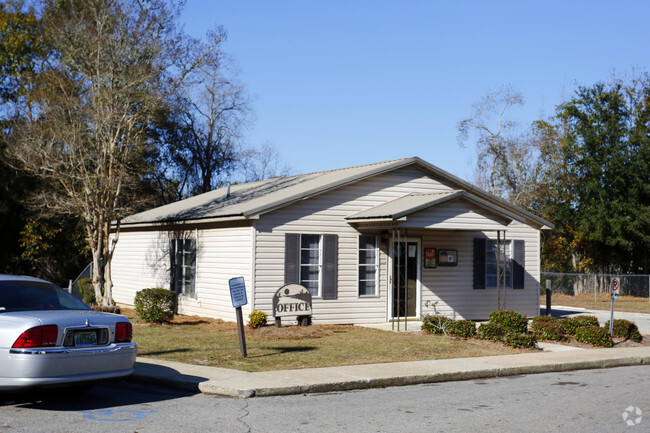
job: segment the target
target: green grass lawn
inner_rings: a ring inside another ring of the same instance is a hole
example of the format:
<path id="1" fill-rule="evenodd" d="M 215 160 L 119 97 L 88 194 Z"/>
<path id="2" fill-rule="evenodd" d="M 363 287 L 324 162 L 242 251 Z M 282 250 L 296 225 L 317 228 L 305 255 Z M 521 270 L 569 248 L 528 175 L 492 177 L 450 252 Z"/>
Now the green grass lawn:
<path id="1" fill-rule="evenodd" d="M 268 326 L 258 329 L 245 328 L 248 357 L 242 358 L 235 324 L 220 320 L 191 316 L 176 316 L 171 323 L 162 325 L 149 324 L 140 320 L 133 310 L 127 309 L 123 311 L 134 323 L 134 339 L 138 344 L 139 356 L 168 360 L 192 364 L 238 369 L 250 372 L 360 364 L 498 355 L 523 352 L 494 342 L 449 338 L 425 334 L 421 332 L 393 332 L 354 326 L 332 325 L 313 325 L 308 327 L 286 326 L 279 328 Z M 553 295 L 552 304 L 604 310 L 610 310 L 609 295 L 603 294 L 594 302 L 593 295 L 568 296 L 564 295 Z M 650 313 L 650 300 L 642 298 L 622 297 L 616 303 L 617 311 Z M 541 305 L 545 305 L 545 297 L 541 297 Z"/>
<path id="2" fill-rule="evenodd" d="M 134 339 L 138 344 L 139 356 L 203 365 L 237 369 L 247 371 L 262 371 L 404 361 L 484 356 L 517 353 L 521 352 L 498 343 L 475 340 L 454 339 L 430 335 L 419 332 L 398 333 L 355 326 L 331 325 L 313 325 L 308 327 L 288 326 L 277 328 L 270 326 L 254 330 L 246 327 L 247 358 L 242 357 L 235 323 L 197 317 L 176 316 L 172 323 L 163 325 L 148 324 L 139 320 L 132 310 L 125 310 L 124 313 L 132 319 L 134 326 Z"/>

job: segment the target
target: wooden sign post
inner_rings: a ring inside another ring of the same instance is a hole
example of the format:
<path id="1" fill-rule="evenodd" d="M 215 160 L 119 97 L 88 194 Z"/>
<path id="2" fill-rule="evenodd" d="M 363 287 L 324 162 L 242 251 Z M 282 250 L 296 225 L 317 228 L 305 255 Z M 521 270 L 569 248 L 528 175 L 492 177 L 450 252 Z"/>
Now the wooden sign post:
<path id="1" fill-rule="evenodd" d="M 232 303 L 236 310 L 238 330 L 240 345 L 240 349 L 243 357 L 247 357 L 247 353 L 242 312 L 242 306 L 247 304 L 247 300 L 244 279 L 243 277 L 229 279 L 229 284 Z"/>

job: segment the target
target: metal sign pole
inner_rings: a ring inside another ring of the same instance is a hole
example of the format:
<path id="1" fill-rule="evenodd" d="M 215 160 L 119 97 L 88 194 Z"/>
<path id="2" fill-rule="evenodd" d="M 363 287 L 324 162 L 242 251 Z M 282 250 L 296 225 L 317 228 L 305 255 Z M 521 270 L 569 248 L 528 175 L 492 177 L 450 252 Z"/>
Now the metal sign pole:
<path id="1" fill-rule="evenodd" d="M 620 280 L 617 278 L 613 278 L 611 282 L 610 289 L 611 304 L 610 323 L 609 330 L 610 336 L 614 337 L 613 336 L 614 309 L 616 299 L 618 299 L 620 290 Z"/>

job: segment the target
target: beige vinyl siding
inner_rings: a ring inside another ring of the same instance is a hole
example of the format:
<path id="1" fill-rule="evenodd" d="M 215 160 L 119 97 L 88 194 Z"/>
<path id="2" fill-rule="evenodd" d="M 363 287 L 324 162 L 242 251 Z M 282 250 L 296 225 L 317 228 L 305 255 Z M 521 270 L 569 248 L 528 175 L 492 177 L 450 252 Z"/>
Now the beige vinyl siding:
<path id="1" fill-rule="evenodd" d="M 313 302 L 313 323 L 374 323 L 387 321 L 387 280 L 388 270 L 387 245 L 380 245 L 380 281 L 377 297 L 358 297 L 358 231 L 345 222 L 345 217 L 398 198 L 415 191 L 422 193 L 444 192 L 452 190 L 416 169 L 406 168 L 365 180 L 307 200 L 265 215 L 255 225 L 258 231 L 256 246 L 256 308 L 272 315 L 272 295 L 284 284 L 284 234 L 289 233 L 320 234 L 338 234 L 338 299 L 334 301 L 315 298 Z"/>
<path id="2" fill-rule="evenodd" d="M 235 228 L 202 229 L 183 231 L 182 236 L 197 238 L 197 250 L 195 284 L 195 297 L 179 296 L 178 313 L 183 314 L 222 318 L 226 320 L 235 320 L 235 312 L 231 302 L 228 279 L 243 276 L 245 280 L 249 304 L 242 308 L 245 315 L 249 314 L 252 300 L 252 248 L 253 230 L 249 227 Z M 137 232 L 122 232 L 117 244 L 112 267 L 115 301 L 122 304 L 133 305 L 136 292 L 145 288 L 157 287 L 170 288 L 170 265 L 169 248 L 170 240 L 182 233 L 165 231 Z"/>
<path id="3" fill-rule="evenodd" d="M 430 304 L 437 302 L 436 308 L 442 314 L 460 319 L 486 320 L 491 312 L 498 308 L 498 294 L 496 289 L 473 289 L 473 238 L 484 236 L 496 240 L 496 232 L 467 232 L 433 231 L 423 233 L 423 247 L 432 247 L 440 249 L 456 249 L 458 253 L 458 265 L 454 267 L 440 266 L 436 269 L 422 269 L 422 288 L 423 314 L 433 313 L 433 308 L 426 306 L 428 300 Z M 505 309 L 518 311 L 531 317 L 539 315 L 539 231 L 520 223 L 514 222 L 507 229 L 506 240 L 523 240 L 525 244 L 525 268 L 524 289 L 505 289 Z"/>
<path id="4" fill-rule="evenodd" d="M 136 292 L 146 288 L 169 288 L 170 281 L 169 237 L 165 234 L 153 231 L 121 232 L 119 237 L 111 264 L 113 287 L 113 297 L 116 303 L 134 306 Z"/>
<path id="5" fill-rule="evenodd" d="M 506 228 L 504 219 L 496 216 L 477 206 L 465 200 L 453 200 L 453 201 L 441 204 L 429 209 L 417 213 L 413 215 L 408 216 L 406 221 L 400 223 L 400 227 L 411 228 L 421 228 L 455 230 L 463 230 L 474 229 L 478 226 L 482 227 L 486 230 L 502 230 Z"/>
<path id="6" fill-rule="evenodd" d="M 229 287 L 229 278 L 244 277 L 247 294 L 248 304 L 242 307 L 242 311 L 245 317 L 250 313 L 252 298 L 252 254 L 251 256 L 253 232 L 249 226 L 238 228 L 221 228 L 198 230 L 197 255 L 196 298 L 186 297 L 179 297 L 179 313 L 189 315 L 199 315 L 218 318 L 231 321 L 236 321 L 235 310 L 232 306 Z"/>
<path id="7" fill-rule="evenodd" d="M 389 242 L 380 243 L 379 271 L 380 277 L 376 296 L 358 297 L 358 230 L 346 222 L 345 218 L 412 193 L 443 193 L 457 189 L 457 185 L 447 185 L 411 165 L 342 187 L 259 216 L 251 227 L 212 228 L 200 227 L 190 233 L 197 238 L 196 299 L 182 298 L 178 307 L 181 313 L 235 320 L 235 312 L 231 305 L 228 280 L 234 277 L 244 276 L 249 304 L 243 308 L 245 316 L 254 308 L 272 315 L 272 297 L 284 283 L 284 269 L 285 233 L 315 234 L 336 234 L 338 238 L 338 300 L 313 299 L 313 323 L 375 323 L 388 321 Z M 454 249 L 458 251 L 458 266 L 421 269 L 421 310 L 424 315 L 432 310 L 425 304 L 438 301 L 438 310 L 451 316 L 455 310 L 457 318 L 484 319 L 497 308 L 497 293 L 495 289 L 473 290 L 473 239 L 482 235 L 496 240 L 496 229 L 503 229 L 503 219 L 467 200 L 454 200 L 415 214 L 400 222 L 403 236 L 420 239 L 420 260 L 423 248 Z M 113 264 L 116 302 L 132 305 L 136 291 L 149 287 L 169 287 L 169 250 L 170 232 L 134 231 L 121 232 Z M 539 312 L 539 230 L 522 223 L 514 222 L 507 227 L 507 238 L 525 240 L 525 290 L 506 289 L 506 307 L 533 316 Z M 378 234 L 379 230 L 361 229 L 363 234 Z"/>

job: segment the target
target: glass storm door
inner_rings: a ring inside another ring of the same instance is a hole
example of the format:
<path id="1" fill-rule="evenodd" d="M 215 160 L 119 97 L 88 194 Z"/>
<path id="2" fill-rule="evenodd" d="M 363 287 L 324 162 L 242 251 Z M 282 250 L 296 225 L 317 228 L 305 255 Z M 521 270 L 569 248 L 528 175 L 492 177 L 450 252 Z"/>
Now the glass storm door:
<path id="1" fill-rule="evenodd" d="M 407 317 L 417 317 L 419 266 L 419 247 L 418 242 L 412 241 L 393 242 L 392 261 L 392 318 Z"/>

